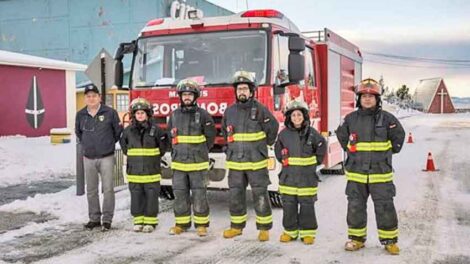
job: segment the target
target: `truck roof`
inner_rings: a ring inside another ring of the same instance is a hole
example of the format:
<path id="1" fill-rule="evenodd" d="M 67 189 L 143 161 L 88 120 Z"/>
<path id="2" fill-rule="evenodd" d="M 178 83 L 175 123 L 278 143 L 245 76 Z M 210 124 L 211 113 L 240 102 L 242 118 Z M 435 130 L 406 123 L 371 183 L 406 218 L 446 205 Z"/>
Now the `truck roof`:
<path id="1" fill-rule="evenodd" d="M 163 32 L 168 29 L 167 34 L 173 30 L 184 29 L 190 29 L 197 26 L 204 27 L 215 27 L 219 26 L 222 27 L 226 26 L 227 29 L 231 26 L 243 24 L 259 24 L 266 23 L 273 24 L 286 29 L 293 33 L 301 34 L 301 33 L 297 26 L 289 19 L 280 12 L 276 10 L 269 9 L 267 10 L 251 10 L 242 12 L 227 16 L 207 17 L 196 19 L 184 19 L 184 20 L 169 18 L 161 18 L 150 21 L 141 31 L 139 36 L 143 36 L 147 33 L 158 31 L 162 31 L 161 35 L 166 33 Z"/>

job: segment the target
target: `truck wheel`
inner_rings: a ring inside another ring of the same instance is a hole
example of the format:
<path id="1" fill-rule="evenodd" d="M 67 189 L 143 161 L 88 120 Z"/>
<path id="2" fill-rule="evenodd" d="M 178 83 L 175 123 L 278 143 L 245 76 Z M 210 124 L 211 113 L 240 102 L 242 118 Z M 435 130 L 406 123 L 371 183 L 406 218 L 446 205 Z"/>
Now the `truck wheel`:
<path id="1" fill-rule="evenodd" d="M 172 186 L 168 186 L 165 185 L 161 186 L 160 195 L 160 197 L 161 197 L 168 200 L 174 200 L 175 198 L 172 188 Z"/>
<path id="2" fill-rule="evenodd" d="M 278 208 L 282 208 L 282 204 L 281 195 L 280 196 L 279 192 L 271 191 L 269 191 L 269 196 L 272 207 Z"/>
<path id="3" fill-rule="evenodd" d="M 326 175 L 343 175 L 345 174 L 344 169 L 343 163 L 340 163 L 330 168 L 326 169 L 321 169 L 320 172 L 321 174 Z"/>

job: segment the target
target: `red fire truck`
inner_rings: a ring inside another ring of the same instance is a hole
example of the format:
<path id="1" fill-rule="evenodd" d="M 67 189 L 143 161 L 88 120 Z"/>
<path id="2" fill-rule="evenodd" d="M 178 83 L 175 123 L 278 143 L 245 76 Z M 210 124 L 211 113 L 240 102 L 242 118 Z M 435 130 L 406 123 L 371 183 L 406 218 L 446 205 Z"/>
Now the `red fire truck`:
<path id="1" fill-rule="evenodd" d="M 202 84 L 202 92 L 198 102 L 201 107 L 206 109 L 214 118 L 219 133 L 210 155 L 209 188 L 228 189 L 227 172 L 225 168 L 224 140 L 220 132 L 221 120 L 226 108 L 235 102 L 234 90 L 230 82 L 232 76 L 238 69 L 255 73 L 258 85 L 256 98 L 270 110 L 283 126 L 283 109 L 290 100 L 304 101 L 309 105 L 312 125 L 326 137 L 329 147 L 323 169 L 328 169 L 342 162 L 343 154 L 334 132 L 343 117 L 354 109 L 355 97 L 352 87 L 361 80 L 362 57 L 359 48 L 328 29 L 303 33 L 283 14 L 275 10 L 250 10 L 229 16 L 200 18 L 197 12 L 188 12 L 188 19 L 159 18 L 148 22 L 134 42 L 121 43 L 116 52 L 116 85 L 122 88 L 123 76 L 122 60 L 125 54 L 132 54 L 132 63 L 129 85 L 131 99 L 142 97 L 147 99 L 153 104 L 156 121 L 164 127 L 171 112 L 179 106 L 179 101 L 176 91 L 176 85 L 180 79 L 192 78 Z M 273 205 L 280 205 L 278 190 L 278 176 L 281 166 L 276 160 L 272 148 L 270 148 L 269 168 L 271 183 L 269 189 Z M 172 198 L 171 187 L 171 170 L 165 169 L 162 176 L 162 191 L 168 198 Z M 171 161 L 166 154 L 163 163 L 164 168 L 169 168 Z"/>

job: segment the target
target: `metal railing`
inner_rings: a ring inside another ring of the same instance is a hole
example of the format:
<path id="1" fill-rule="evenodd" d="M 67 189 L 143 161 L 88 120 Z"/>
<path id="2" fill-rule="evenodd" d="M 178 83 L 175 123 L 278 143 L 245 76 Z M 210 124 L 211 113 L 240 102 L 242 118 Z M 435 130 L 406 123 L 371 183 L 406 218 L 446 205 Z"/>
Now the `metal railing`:
<path id="1" fill-rule="evenodd" d="M 325 30 L 316 30 L 314 31 L 308 31 L 302 32 L 302 34 L 316 42 L 322 42 L 326 41 L 326 39 Z"/>

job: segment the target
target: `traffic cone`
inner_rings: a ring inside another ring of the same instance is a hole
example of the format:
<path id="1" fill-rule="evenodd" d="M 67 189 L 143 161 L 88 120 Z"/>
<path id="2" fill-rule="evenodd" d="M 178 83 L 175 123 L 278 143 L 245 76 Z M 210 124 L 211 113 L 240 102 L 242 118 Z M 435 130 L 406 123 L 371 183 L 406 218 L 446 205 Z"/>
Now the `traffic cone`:
<path id="1" fill-rule="evenodd" d="M 409 134 L 407 143 L 414 143 L 411 131 Z"/>
<path id="2" fill-rule="evenodd" d="M 439 171 L 437 168 L 436 170 L 433 159 L 431 152 L 429 152 L 428 155 L 426 167 L 426 169 L 422 170 L 428 172 Z"/>

